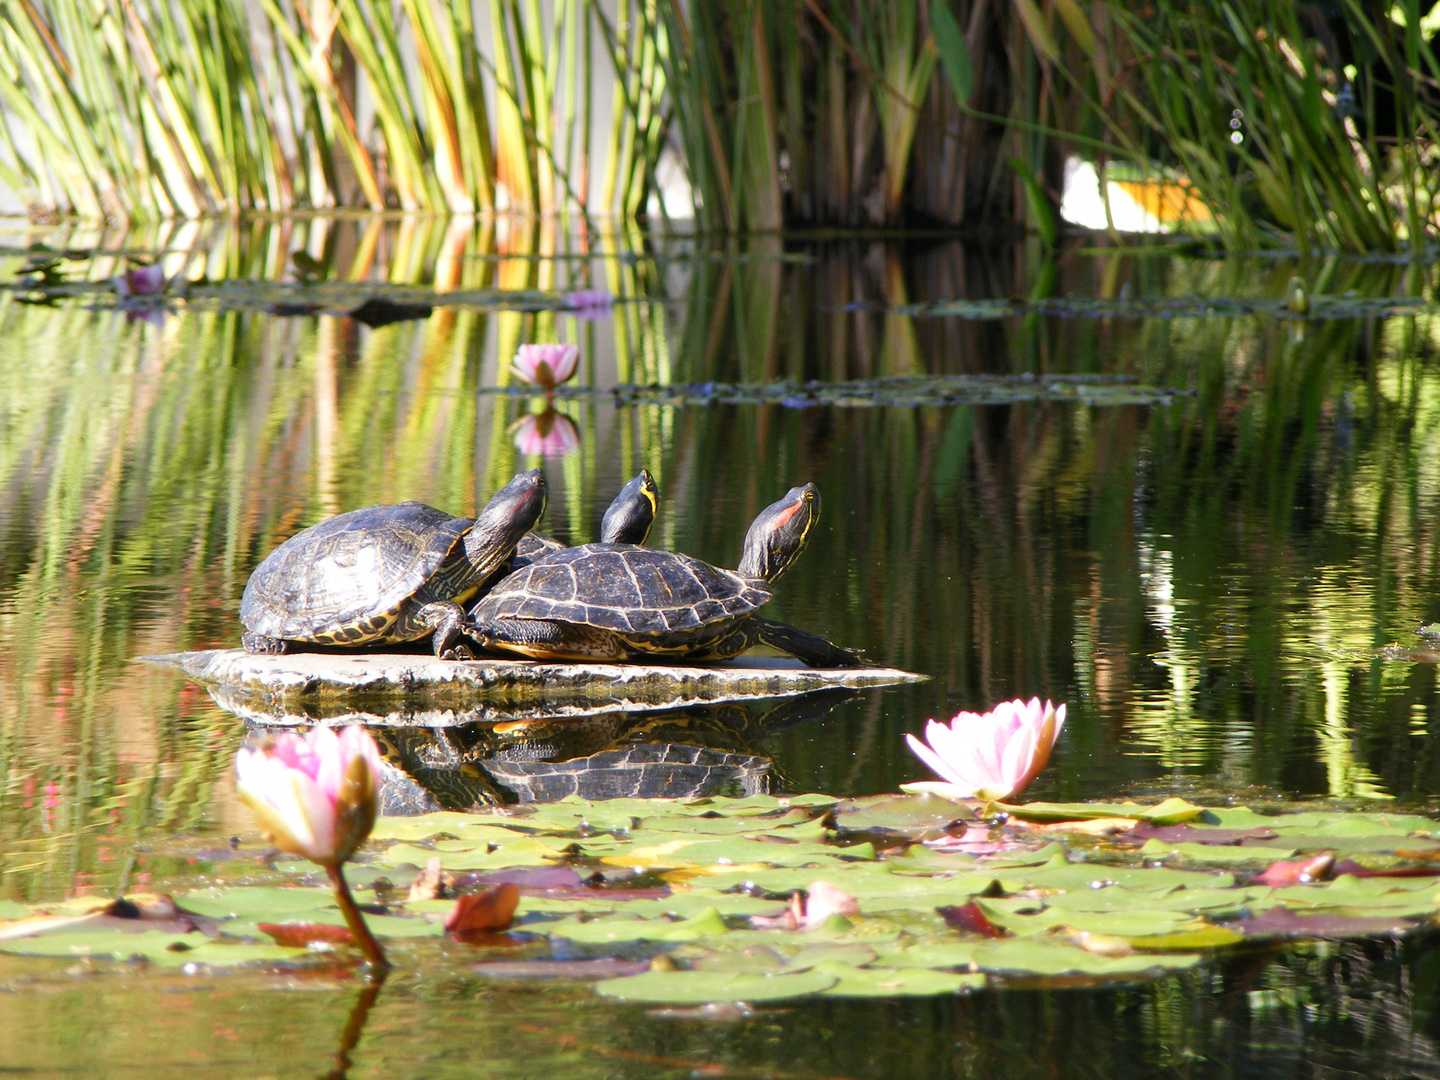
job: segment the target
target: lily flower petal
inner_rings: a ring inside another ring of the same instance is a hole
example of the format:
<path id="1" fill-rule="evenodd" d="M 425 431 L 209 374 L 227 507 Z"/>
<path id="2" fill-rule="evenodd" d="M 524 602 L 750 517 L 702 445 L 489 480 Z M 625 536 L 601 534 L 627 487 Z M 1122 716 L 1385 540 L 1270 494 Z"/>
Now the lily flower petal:
<path id="1" fill-rule="evenodd" d="M 305 738 L 288 731 L 261 749 L 241 749 L 237 755 L 237 792 L 255 814 L 262 829 L 279 848 L 329 867 L 344 863 L 370 833 L 377 813 L 382 776 L 379 754 L 373 739 L 359 726 L 350 726 L 338 736 L 329 727 L 317 726 Z"/>
<path id="2" fill-rule="evenodd" d="M 984 715 L 961 711 L 948 725 L 931 719 L 926 727 L 925 742 L 907 734 L 908 745 L 921 760 L 946 781 L 946 793 L 952 797 L 961 793 L 988 800 L 1003 800 L 1021 793 L 1044 768 L 1065 721 L 1065 704 L 1057 706 L 1036 697 L 1027 702 L 1019 699 L 998 704 Z"/>

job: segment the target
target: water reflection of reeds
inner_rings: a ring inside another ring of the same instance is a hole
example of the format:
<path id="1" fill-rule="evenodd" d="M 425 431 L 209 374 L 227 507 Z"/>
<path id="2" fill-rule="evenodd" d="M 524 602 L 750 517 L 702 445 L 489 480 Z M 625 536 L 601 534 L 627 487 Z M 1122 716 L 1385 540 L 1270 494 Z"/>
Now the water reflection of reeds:
<path id="1" fill-rule="evenodd" d="M 575 340 L 584 384 L 835 379 L 906 373 L 1109 372 L 1197 391 L 1172 406 L 1099 408 L 1050 403 L 948 408 L 618 407 L 596 396 L 567 399 L 580 445 L 549 468 L 553 493 L 546 531 L 588 541 L 612 493 L 643 464 L 659 479 L 664 504 L 653 542 L 733 565 L 746 520 L 792 483 L 813 478 L 826 498 L 820 535 L 777 591 L 776 615 L 935 681 L 837 711 L 825 734 L 787 732 L 769 747 L 797 787 L 874 791 L 918 775 L 900 743 L 926 719 L 1024 692 L 1069 699 L 1072 711 L 1051 793 L 1099 794 L 1188 772 L 1230 788 L 1356 795 L 1440 790 L 1428 743 L 1434 705 L 1430 668 L 1373 660 L 1371 651 L 1436 618 L 1437 402 L 1430 316 L 1285 325 L 1270 318 L 970 320 L 905 316 L 882 308 L 949 298 L 1024 295 L 1281 295 L 1290 266 L 1067 256 L 1049 265 L 1027 250 L 853 240 L 799 245 L 769 238 L 724 250 L 624 233 L 595 237 L 589 247 L 543 229 L 497 234 L 410 221 L 353 220 L 139 236 L 211 279 L 283 275 L 290 251 L 305 248 L 339 281 L 373 276 L 446 288 L 607 288 L 622 301 L 598 321 L 563 313 L 438 309 L 427 319 L 365 329 L 348 318 L 186 310 L 157 327 L 75 301 L 44 308 L 0 295 L 0 492 L 0 874 L 26 888 L 61 889 L 75 872 L 118 875 L 133 836 L 215 826 L 236 727 L 186 687 L 126 663 L 133 655 L 235 643 L 235 607 L 248 570 L 284 535 L 332 510 L 411 497 L 467 511 L 523 464 L 511 429 L 531 407 L 525 398 L 477 392 L 506 382 L 508 360 L 521 340 Z M 1335 263 L 1313 267 L 1317 293 L 1378 295 L 1415 288 L 1400 269 Z M 104 258 L 74 267 L 99 279 L 115 271 Z M 106 239 L 71 233 L 70 247 Z"/>

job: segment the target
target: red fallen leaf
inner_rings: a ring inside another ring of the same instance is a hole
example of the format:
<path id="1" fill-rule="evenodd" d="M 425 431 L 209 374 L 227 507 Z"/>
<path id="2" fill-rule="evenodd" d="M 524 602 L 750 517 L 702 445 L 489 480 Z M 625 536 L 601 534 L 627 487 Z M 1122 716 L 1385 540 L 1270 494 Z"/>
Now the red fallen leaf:
<path id="1" fill-rule="evenodd" d="M 510 925 L 520 897 L 519 889 L 514 883 L 506 882 L 485 891 L 459 897 L 445 923 L 445 928 L 458 940 L 465 941 L 468 936 L 507 929 Z"/>
<path id="2" fill-rule="evenodd" d="M 258 929 L 270 937 L 278 944 L 283 946 L 304 948 L 315 942 L 323 942 L 333 944 L 355 945 L 355 939 L 347 927 L 327 924 L 305 923 L 258 923 Z"/>
<path id="3" fill-rule="evenodd" d="M 1332 876 L 1336 861 L 1333 853 L 1324 853 L 1302 861 L 1277 861 L 1253 879 L 1253 883 L 1275 887 L 1292 885 L 1327 880 Z"/>
<path id="4" fill-rule="evenodd" d="M 993 923 L 974 900 L 963 905 L 937 907 L 936 911 L 952 929 L 968 931 L 994 938 L 1005 936 L 1007 931 Z"/>

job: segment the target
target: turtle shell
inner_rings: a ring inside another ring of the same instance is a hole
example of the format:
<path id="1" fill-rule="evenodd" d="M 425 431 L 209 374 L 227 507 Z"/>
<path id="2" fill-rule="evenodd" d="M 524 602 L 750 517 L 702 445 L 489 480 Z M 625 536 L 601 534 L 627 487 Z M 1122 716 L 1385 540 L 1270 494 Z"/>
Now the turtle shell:
<path id="1" fill-rule="evenodd" d="M 292 536 L 273 551 L 250 576 L 240 606 L 241 621 L 251 632 L 273 638 L 324 643 L 360 644 L 385 640 L 403 605 L 433 577 L 475 522 L 418 502 L 367 507 L 329 518 Z"/>
<path id="2" fill-rule="evenodd" d="M 621 544 L 587 544 L 546 555 L 502 580 L 474 609 L 473 616 L 477 624 L 503 619 L 548 620 L 595 627 L 630 636 L 666 635 L 698 631 L 710 624 L 747 615 L 770 601 L 771 592 L 765 581 L 722 569 L 686 555 Z"/>

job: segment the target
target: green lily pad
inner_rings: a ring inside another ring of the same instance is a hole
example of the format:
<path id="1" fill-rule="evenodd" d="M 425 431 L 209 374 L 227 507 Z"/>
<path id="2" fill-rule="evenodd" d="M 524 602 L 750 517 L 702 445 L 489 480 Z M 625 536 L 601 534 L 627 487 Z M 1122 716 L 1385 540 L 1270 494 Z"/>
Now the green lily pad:
<path id="1" fill-rule="evenodd" d="M 709 907 L 690 918 L 678 921 L 662 919 L 641 919 L 623 915 L 603 917 L 586 921 L 568 919 L 546 924 L 527 924 L 527 929 L 578 942 L 603 943 L 647 940 L 656 941 L 687 941 L 726 934 L 728 930 L 723 918 L 715 908 Z"/>
<path id="2" fill-rule="evenodd" d="M 876 830 L 903 832 L 920 832 L 941 829 L 957 820 L 972 819 L 974 815 L 964 807 L 950 800 L 930 794 L 905 796 L 880 796 L 844 801 L 834 809 L 836 822 L 842 828 L 855 831 Z"/>
<path id="3" fill-rule="evenodd" d="M 889 968 L 968 968 L 973 963 L 975 949 L 980 946 L 978 942 L 953 943 L 949 942 L 923 942 L 895 951 L 881 950 L 873 966 Z"/>
<path id="4" fill-rule="evenodd" d="M 30 906 L 12 901 L 0 900 L 0 921 L 7 921 L 29 917 L 35 911 Z"/>
<path id="5" fill-rule="evenodd" d="M 1199 819 L 1207 811 L 1181 799 L 1172 797 L 1150 807 L 1129 803 L 1061 803 L 995 804 L 995 808 L 1023 820 L 1041 822 L 1051 822 L 1073 820 L 1091 820 L 1109 817 L 1135 819 L 1158 825 L 1176 824 Z"/>
<path id="6" fill-rule="evenodd" d="M 837 978 L 837 983 L 822 992 L 823 996 L 862 997 L 933 996 L 981 989 L 987 984 L 984 974 L 958 974 L 919 967 L 903 968 L 864 968 L 838 962 L 825 962 L 814 970 Z"/>
<path id="7" fill-rule="evenodd" d="M 548 842 L 531 837 L 518 835 L 499 844 L 487 843 L 474 844 L 464 841 L 439 841 L 434 849 L 401 843 L 391 847 L 382 853 L 378 860 L 382 865 L 393 866 L 410 864 L 424 867 L 431 858 L 438 856 L 444 869 L 452 871 L 463 870 L 496 869 L 513 866 L 543 865 L 561 858 L 563 844 L 557 841 Z"/>
<path id="8" fill-rule="evenodd" d="M 1201 958 L 1193 954 L 1149 953 L 1138 955 L 1111 957 L 1091 953 L 1079 948 L 1052 941 L 1040 941 L 1030 938 L 1015 938 L 976 947 L 973 962 L 985 971 L 1046 976 L 1077 974 L 1101 976 L 1136 975 L 1159 970 L 1181 970 L 1195 965 Z"/>
<path id="9" fill-rule="evenodd" d="M 639 975 L 606 980 L 595 986 L 595 991 L 603 996 L 638 1002 L 653 1002 L 677 1005 L 698 1004 L 715 1001 L 769 1002 L 807 996 L 825 991 L 839 981 L 837 976 L 814 969 L 791 974 L 697 971 L 649 972 Z"/>
<path id="10" fill-rule="evenodd" d="M 12 955 L 124 960 L 137 956 L 162 966 L 177 967 L 190 963 L 224 966 L 261 961 L 268 962 L 301 960 L 312 954 L 308 950 L 263 944 L 216 943 L 197 933 L 174 934 L 157 931 L 131 933 L 111 931 L 58 933 L 0 943 L 0 951 Z"/>
<path id="11" fill-rule="evenodd" d="M 1190 842 L 1168 843 L 1151 838 L 1138 850 L 1141 856 L 1149 859 L 1178 857 L 1190 862 L 1223 865 L 1246 863 L 1267 864 L 1278 860 L 1289 859 L 1297 853 L 1295 848 L 1248 846 L 1208 845 Z"/>
<path id="12" fill-rule="evenodd" d="M 1207 925 L 1187 930 L 1180 930 L 1172 933 L 1132 937 L 1128 939 L 1134 949 L 1152 952 L 1179 952 L 1220 948 L 1232 945 L 1244 940 L 1244 935 L 1230 928 Z"/>
<path id="13" fill-rule="evenodd" d="M 828 964 L 837 963 L 862 967 L 876 960 L 877 954 L 870 946 L 859 943 L 829 943 L 805 946 L 786 961 L 786 970 L 797 971 Z"/>
<path id="14" fill-rule="evenodd" d="M 176 894 L 174 898 L 178 906 L 186 912 L 213 918 L 274 922 L 281 921 L 298 913 L 313 913 L 329 908 L 338 916 L 333 892 L 327 888 L 293 887 L 250 887 L 241 886 L 197 890 Z M 307 920 L 314 921 L 313 915 L 307 914 Z"/>

